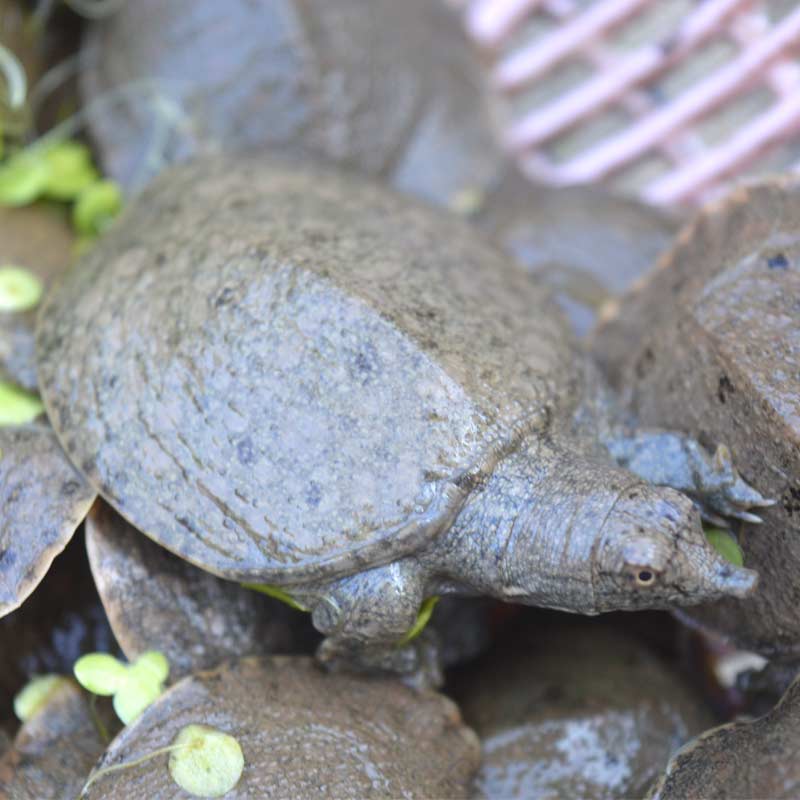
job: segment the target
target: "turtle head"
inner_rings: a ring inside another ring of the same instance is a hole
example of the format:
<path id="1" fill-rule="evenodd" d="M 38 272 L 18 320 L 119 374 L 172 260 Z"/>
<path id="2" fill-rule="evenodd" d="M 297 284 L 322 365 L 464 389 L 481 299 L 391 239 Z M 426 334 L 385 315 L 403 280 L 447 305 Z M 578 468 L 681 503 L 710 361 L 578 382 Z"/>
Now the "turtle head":
<path id="1" fill-rule="evenodd" d="M 745 597 L 755 588 L 758 578 L 757 572 L 729 563 L 709 544 L 702 529 L 699 512 L 687 497 L 672 489 L 637 483 L 621 493 L 603 523 L 593 560 L 592 577 L 594 600 L 597 611 L 644 609 L 694 605 L 728 596 Z"/>

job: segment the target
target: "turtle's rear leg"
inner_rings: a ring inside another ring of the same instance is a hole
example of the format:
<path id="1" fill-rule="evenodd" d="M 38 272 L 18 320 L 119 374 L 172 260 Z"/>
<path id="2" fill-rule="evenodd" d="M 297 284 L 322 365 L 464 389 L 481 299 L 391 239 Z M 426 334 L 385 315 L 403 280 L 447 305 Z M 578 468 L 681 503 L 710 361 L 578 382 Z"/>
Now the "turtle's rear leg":
<path id="1" fill-rule="evenodd" d="M 312 619 L 316 628 L 327 636 L 317 651 L 318 660 L 331 670 L 397 674 L 407 682 L 420 687 L 440 686 L 442 682 L 438 645 L 432 632 L 419 630 L 420 615 L 431 608 L 425 601 L 425 582 L 418 565 L 409 559 L 375 568 L 334 582 L 317 595 L 312 611 Z"/>

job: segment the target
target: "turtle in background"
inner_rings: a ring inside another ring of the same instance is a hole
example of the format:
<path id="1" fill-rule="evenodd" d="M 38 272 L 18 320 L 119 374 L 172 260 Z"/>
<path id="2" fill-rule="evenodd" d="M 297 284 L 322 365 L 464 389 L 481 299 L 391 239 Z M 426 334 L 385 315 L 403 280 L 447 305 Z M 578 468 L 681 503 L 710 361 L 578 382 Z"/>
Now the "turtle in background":
<path id="1" fill-rule="evenodd" d="M 620 609 L 668 608 L 751 592 L 758 575 L 724 560 L 705 540 L 700 513 L 754 519 L 748 508 L 769 503 L 739 476 L 724 445 L 713 456 L 680 432 L 638 429 L 620 416 L 598 372 L 576 344 L 548 294 L 462 221 L 355 177 L 261 157 L 219 157 L 172 168 L 148 187 L 100 242 L 54 286 L 39 309 L 36 366 L 47 413 L 63 448 L 85 481 L 134 526 L 180 557 L 223 578 L 266 585 L 311 613 L 314 625 L 326 636 L 318 654 L 326 664 L 417 673 L 431 649 L 417 633 L 420 609 L 441 594 L 489 595 L 503 600 L 589 614 Z"/>

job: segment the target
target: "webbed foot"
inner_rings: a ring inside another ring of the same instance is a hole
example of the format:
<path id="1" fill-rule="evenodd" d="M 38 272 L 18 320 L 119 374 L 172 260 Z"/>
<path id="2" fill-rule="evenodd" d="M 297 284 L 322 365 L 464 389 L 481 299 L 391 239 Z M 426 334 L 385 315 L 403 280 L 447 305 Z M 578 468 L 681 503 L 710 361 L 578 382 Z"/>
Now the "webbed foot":
<path id="1" fill-rule="evenodd" d="M 769 507 L 777 501 L 764 497 L 743 479 L 734 465 L 729 449 L 721 444 L 717 449 L 712 459 L 704 451 L 700 451 L 705 458 L 702 469 L 698 470 L 696 487 L 692 492 L 704 518 L 715 524 L 724 524 L 724 518 L 734 518 L 757 524 L 762 522 L 760 517 L 752 513 L 747 509 Z"/>
<path id="2" fill-rule="evenodd" d="M 727 527 L 726 519 L 735 518 L 754 523 L 760 523 L 762 519 L 747 509 L 772 506 L 776 501 L 764 497 L 744 480 L 736 469 L 729 448 L 720 444 L 712 457 L 699 443 L 686 435 L 660 430 L 645 430 L 631 434 L 618 434 L 606 443 L 610 455 L 620 464 L 646 480 L 657 485 L 669 486 L 685 493 L 695 500 L 703 516 L 708 522 Z"/>
<path id="3" fill-rule="evenodd" d="M 362 642 L 334 637 L 328 637 L 318 647 L 316 655 L 318 661 L 327 669 L 333 672 L 353 672 L 361 674 L 394 676 L 413 688 L 421 690 L 442 687 L 443 679 L 438 638 L 434 632 L 427 630 L 411 641 L 399 644 L 366 644 Z"/>

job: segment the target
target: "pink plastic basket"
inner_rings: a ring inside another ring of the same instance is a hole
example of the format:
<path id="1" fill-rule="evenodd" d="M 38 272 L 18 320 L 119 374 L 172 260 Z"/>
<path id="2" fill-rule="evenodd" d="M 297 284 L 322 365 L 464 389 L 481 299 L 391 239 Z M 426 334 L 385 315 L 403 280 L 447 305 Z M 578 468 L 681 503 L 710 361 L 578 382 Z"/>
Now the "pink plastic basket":
<path id="1" fill-rule="evenodd" d="M 467 32 L 485 56 L 491 85 L 501 102 L 505 144 L 531 178 L 556 186 L 605 182 L 654 204 L 698 204 L 721 190 L 729 179 L 748 172 L 800 170 L 800 3 L 796 0 L 526 0 L 448 0 L 461 11 Z"/>

